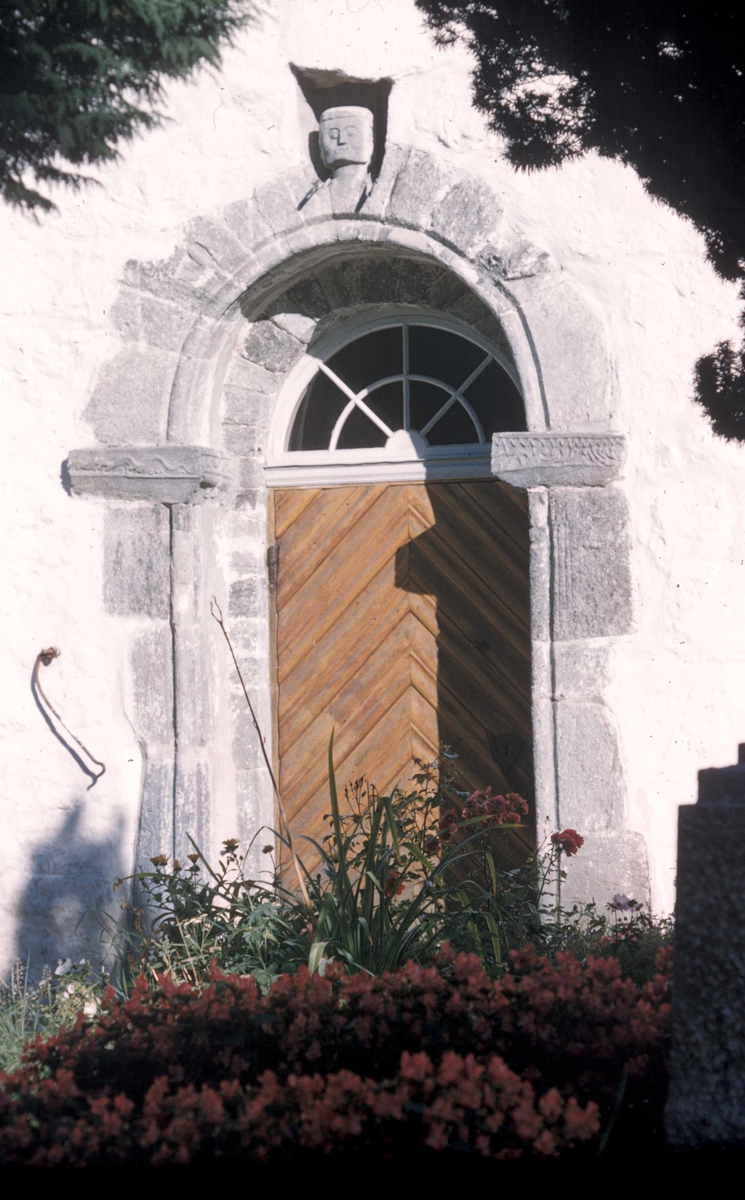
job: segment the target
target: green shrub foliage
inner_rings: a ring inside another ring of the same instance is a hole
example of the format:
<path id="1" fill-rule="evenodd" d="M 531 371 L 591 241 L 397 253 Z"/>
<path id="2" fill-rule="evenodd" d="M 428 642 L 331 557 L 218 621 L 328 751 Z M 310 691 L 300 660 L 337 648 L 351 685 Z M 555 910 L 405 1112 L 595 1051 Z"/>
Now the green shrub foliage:
<path id="1" fill-rule="evenodd" d="M 163 80 L 184 78 L 198 65 L 218 65 L 220 45 L 251 17 L 253 6 L 246 0 L 0 0 L 0 191 L 7 202 L 33 209 L 50 209 L 52 202 L 29 184 L 29 180 L 78 186 L 85 178 L 63 166 L 100 163 L 116 158 L 118 142 L 160 122 L 154 106 L 162 97 Z"/>

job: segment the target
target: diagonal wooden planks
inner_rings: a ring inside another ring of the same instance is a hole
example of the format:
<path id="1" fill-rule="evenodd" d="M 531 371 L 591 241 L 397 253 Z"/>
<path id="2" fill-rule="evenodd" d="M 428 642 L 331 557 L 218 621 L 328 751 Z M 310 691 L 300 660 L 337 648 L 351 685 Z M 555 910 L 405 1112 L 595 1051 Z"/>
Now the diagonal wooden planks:
<path id="1" fill-rule="evenodd" d="M 530 655 L 527 509 L 521 498 L 503 484 L 487 483 L 372 485 L 323 489 L 290 489 L 274 492 L 275 536 L 281 547 L 277 600 L 278 751 L 281 790 L 295 835 L 319 840 L 327 831 L 322 818 L 328 807 L 326 756 L 330 729 L 335 729 L 335 759 L 339 784 L 365 775 L 382 790 L 410 780 L 417 758 L 435 758 L 441 743 L 456 751 L 465 787 L 519 789 L 532 798 L 532 756 L 524 754 L 507 779 L 496 764 L 491 747 L 495 737 L 510 735 L 530 745 Z M 301 853 L 312 870 L 319 858 L 307 841 Z"/>

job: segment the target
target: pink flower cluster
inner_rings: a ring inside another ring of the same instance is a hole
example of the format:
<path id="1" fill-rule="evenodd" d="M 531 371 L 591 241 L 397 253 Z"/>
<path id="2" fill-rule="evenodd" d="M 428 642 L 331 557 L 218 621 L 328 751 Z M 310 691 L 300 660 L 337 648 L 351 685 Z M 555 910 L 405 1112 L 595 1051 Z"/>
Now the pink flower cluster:
<path id="1" fill-rule="evenodd" d="M 521 817 L 528 814 L 528 804 L 521 796 L 515 793 L 510 793 L 506 795 L 492 795 L 490 787 L 483 791 L 477 791 L 471 794 L 463 807 L 461 814 L 463 820 L 468 820 L 479 817 L 487 818 L 489 824 L 501 824 L 516 825 L 520 823 Z"/>
<path id="2" fill-rule="evenodd" d="M 528 804 L 518 793 L 492 794 L 491 787 L 485 790 L 473 792 L 468 798 L 459 813 L 454 809 L 449 809 L 443 812 L 439 820 L 437 834 L 430 835 L 425 843 L 425 852 L 432 854 L 437 853 L 443 845 L 451 841 L 460 823 L 480 818 L 486 827 L 493 825 L 519 825 L 522 817 L 528 814 L 529 808 Z"/>

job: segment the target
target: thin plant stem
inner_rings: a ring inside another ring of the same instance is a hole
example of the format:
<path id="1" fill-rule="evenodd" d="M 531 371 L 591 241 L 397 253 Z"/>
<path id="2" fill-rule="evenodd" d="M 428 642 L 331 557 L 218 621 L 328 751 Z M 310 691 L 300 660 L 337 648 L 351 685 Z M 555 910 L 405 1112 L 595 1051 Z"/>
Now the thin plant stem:
<path id="1" fill-rule="evenodd" d="M 272 784 L 286 833 L 288 846 L 303 899 L 309 911 L 313 912 L 302 869 L 294 844 L 288 820 L 277 782 L 266 749 L 265 739 L 262 732 L 241 672 L 240 667 L 224 622 L 222 610 L 213 595 L 210 604 L 211 614 L 221 629 L 229 649 L 259 741 L 261 750 Z"/>

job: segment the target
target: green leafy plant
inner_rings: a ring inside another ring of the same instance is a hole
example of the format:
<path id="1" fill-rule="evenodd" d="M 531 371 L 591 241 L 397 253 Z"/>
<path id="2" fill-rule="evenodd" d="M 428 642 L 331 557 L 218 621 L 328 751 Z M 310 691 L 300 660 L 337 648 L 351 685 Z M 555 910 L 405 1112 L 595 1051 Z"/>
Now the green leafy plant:
<path id="1" fill-rule="evenodd" d="M 30 181 L 78 186 L 87 180 L 77 171 L 66 167 L 110 161 L 117 157 L 119 142 L 160 123 L 162 118 L 154 106 L 163 99 L 164 80 L 185 78 L 199 65 L 219 65 L 221 44 L 230 43 L 237 30 L 255 15 L 255 7 L 247 0 L 87 0 L 0 0 L 0 194 L 7 202 L 34 210 L 54 208 L 51 200 L 29 185 Z"/>
<path id="2" fill-rule="evenodd" d="M 25 1045 L 36 1037 L 48 1038 L 63 1027 L 74 1024 L 80 1012 L 90 1017 L 98 1011 L 103 992 L 109 981 L 106 972 L 95 973 L 87 959 L 75 964 L 69 959 L 60 962 L 54 971 L 45 967 L 38 982 L 34 983 L 23 963 L 16 958 L 6 981 L 0 981 L 0 1070 L 12 1070 L 20 1064 Z"/>
<path id="3" fill-rule="evenodd" d="M 263 991 L 281 974 L 306 963 L 313 973 L 339 961 L 348 972 L 363 971 L 376 975 L 413 959 L 424 963 L 446 939 L 459 949 L 477 952 L 494 974 L 505 970 L 507 951 L 541 935 L 543 891 L 555 872 L 563 847 L 551 844 L 547 853 L 508 871 L 500 868 L 500 844 L 514 837 L 529 806 L 520 796 L 459 793 L 453 756 L 445 755 L 434 764 L 421 764 L 410 788 L 382 795 L 363 778 L 348 785 L 341 805 L 334 772 L 332 736 L 329 746 L 329 794 L 328 833 L 319 841 L 308 839 L 321 864 L 313 873 L 306 868 L 287 837 L 276 835 L 280 843 L 293 850 L 292 862 L 303 884 L 302 892 L 293 890 L 272 859 L 263 880 L 246 875 L 251 847 L 241 856 L 237 839 L 226 839 L 218 865 L 213 867 L 196 844 L 187 864 L 160 854 L 151 860 L 154 870 L 132 877 L 144 892 L 145 904 L 129 909 L 129 923 L 107 926 L 128 977 L 143 969 L 152 978 L 165 971 L 196 984 L 207 980 L 213 959 L 225 970 L 254 975 Z"/>

